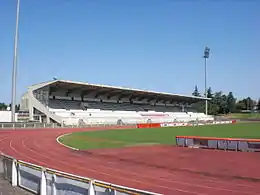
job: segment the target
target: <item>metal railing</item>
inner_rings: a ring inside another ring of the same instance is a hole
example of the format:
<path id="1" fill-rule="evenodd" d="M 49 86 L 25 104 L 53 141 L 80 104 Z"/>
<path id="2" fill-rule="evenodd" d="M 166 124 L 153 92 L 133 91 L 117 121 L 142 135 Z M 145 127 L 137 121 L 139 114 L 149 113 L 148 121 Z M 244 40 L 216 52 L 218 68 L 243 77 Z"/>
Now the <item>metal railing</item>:
<path id="1" fill-rule="evenodd" d="M 98 127 L 102 127 L 123 126 L 133 126 L 137 124 L 123 124 L 119 125 L 111 124 L 106 124 L 102 123 L 98 124 L 94 124 L 78 125 L 62 125 L 62 126 L 56 123 L 33 123 L 35 122 L 19 123 L 20 122 L 13 123 L 9 122 L 11 123 L 0 123 L 0 129 L 29 129 L 46 128 L 85 128 Z"/>
<path id="2" fill-rule="evenodd" d="M 12 122 L 8 123 L 0 123 L 0 128 L 5 129 L 9 129 L 22 128 L 20 129 L 24 128 L 28 128 L 26 129 L 30 128 L 34 129 L 39 128 L 60 128 L 61 126 L 55 123 L 47 124 L 48 123 L 43 123 L 27 122 L 17 122 L 13 123 Z"/>
<path id="3" fill-rule="evenodd" d="M 68 194 L 83 195 L 96 195 L 100 194 L 105 195 L 162 195 L 160 194 L 131 188 L 113 184 L 101 181 L 75 175 L 63 172 L 48 168 L 46 168 L 33 164 L 19 160 L 13 158 L 4 154 L 0 154 L 0 174 L 4 176 L 5 179 L 11 182 L 12 186 L 17 186 L 25 189 L 35 194 L 46 195 Z"/>
<path id="4" fill-rule="evenodd" d="M 0 129 L 28 129 L 47 128 L 83 128 L 102 127 L 118 127 L 131 126 L 135 126 L 138 124 L 136 123 L 117 124 L 97 123 L 93 124 L 89 124 L 81 125 L 83 124 L 73 125 L 60 125 L 56 123 L 49 123 L 29 122 L 23 123 L 25 122 L 17 122 L 15 123 L 0 123 Z M 230 120 L 223 120 L 219 121 L 193 121 L 185 122 L 194 126 L 196 125 L 215 124 L 219 124 L 227 122 L 230 122 Z M 177 122 L 160 122 L 161 124 L 174 123 L 180 123 L 180 121 L 175 121 Z"/>

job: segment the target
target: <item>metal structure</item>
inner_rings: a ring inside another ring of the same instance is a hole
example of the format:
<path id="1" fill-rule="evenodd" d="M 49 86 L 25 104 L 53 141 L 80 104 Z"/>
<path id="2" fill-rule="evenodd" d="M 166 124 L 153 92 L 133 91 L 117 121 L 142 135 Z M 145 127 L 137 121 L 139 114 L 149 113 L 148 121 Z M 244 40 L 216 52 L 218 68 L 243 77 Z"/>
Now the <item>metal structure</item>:
<path id="1" fill-rule="evenodd" d="M 210 48 L 206 46 L 204 50 L 204 55 L 203 57 L 205 61 L 205 62 L 204 66 L 205 65 L 204 69 L 205 73 L 205 98 L 207 98 L 207 60 L 209 57 L 210 52 Z M 209 100 L 205 99 L 205 114 L 208 115 L 208 101 Z"/>
<path id="2" fill-rule="evenodd" d="M 13 63 L 12 80 L 12 100 L 11 104 L 12 118 L 12 122 L 15 122 L 15 117 L 16 99 L 16 89 L 17 71 L 17 56 L 18 38 L 19 20 L 20 4 L 20 0 L 17 0 L 16 18 L 15 36 L 14 41 L 14 48 Z"/>

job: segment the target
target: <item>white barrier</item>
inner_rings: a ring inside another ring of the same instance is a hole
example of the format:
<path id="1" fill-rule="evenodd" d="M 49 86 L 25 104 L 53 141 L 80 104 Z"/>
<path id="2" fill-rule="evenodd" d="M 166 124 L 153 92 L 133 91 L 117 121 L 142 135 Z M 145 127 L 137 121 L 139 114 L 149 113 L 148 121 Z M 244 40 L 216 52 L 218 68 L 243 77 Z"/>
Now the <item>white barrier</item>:
<path id="1" fill-rule="evenodd" d="M 47 168 L 44 168 L 33 164 L 18 160 L 4 154 L 0 154 L 0 172 L 13 186 L 17 186 L 25 189 L 35 194 L 44 195 L 63 195 L 67 194 L 76 195 L 161 195 L 161 194 L 130 188 L 109 183 L 84 177 L 82 177 Z"/>
<path id="2" fill-rule="evenodd" d="M 248 139 L 228 138 L 222 138 L 206 137 L 186 136 L 176 136 L 176 142 L 177 146 L 180 146 L 194 148 L 201 148 L 214 149 L 227 150 L 242 151 L 247 152 L 245 151 L 260 152 L 260 139 Z"/>
<path id="3" fill-rule="evenodd" d="M 210 123 L 204 123 L 198 122 L 194 122 L 194 124 L 186 122 L 176 122 L 160 123 L 161 128 L 162 127 L 173 127 L 186 126 L 190 126 L 197 125 L 195 126 L 199 125 L 197 126 L 203 125 L 207 125 L 222 124 L 231 124 L 237 122 L 233 120 L 234 121 L 214 121 Z"/>

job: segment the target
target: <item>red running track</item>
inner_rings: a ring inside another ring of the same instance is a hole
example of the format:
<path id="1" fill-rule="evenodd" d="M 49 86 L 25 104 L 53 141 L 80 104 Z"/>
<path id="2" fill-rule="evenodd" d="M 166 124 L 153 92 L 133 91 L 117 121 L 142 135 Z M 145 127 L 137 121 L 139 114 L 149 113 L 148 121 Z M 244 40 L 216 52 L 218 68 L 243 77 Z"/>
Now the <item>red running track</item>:
<path id="1" fill-rule="evenodd" d="M 241 195 L 260 195 L 260 153 L 255 153 L 230 152 L 183 148 L 179 148 L 172 146 L 142 146 L 119 149 L 111 149 L 84 151 L 74 151 L 60 145 L 56 142 L 56 138 L 60 135 L 74 131 L 83 131 L 78 129 L 48 129 L 43 130 L 18 130 L 0 131 L 0 151 L 15 158 L 43 166 L 66 172 L 130 187 L 151 191 L 169 195 L 228 195 L 232 194 Z"/>

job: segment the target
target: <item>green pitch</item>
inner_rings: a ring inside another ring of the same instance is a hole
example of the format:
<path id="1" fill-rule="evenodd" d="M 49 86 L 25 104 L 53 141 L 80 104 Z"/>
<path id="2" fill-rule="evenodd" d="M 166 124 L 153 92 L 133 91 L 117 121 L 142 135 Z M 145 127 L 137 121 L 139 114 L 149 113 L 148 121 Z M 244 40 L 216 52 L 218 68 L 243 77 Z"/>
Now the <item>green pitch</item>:
<path id="1" fill-rule="evenodd" d="M 148 145 L 165 144 L 167 145 L 172 144 L 176 144 L 175 140 L 175 136 L 179 135 L 194 136 L 220 137 L 245 138 L 260 138 L 260 123 L 250 123 L 246 124 L 239 124 L 217 125 L 198 126 L 192 127 L 172 127 L 162 128 L 140 129 L 114 130 L 95 131 L 83 132 L 77 132 L 70 135 L 67 135 L 60 138 L 59 141 L 69 146 L 80 149 L 108 148 L 117 148 L 135 146 Z"/>

